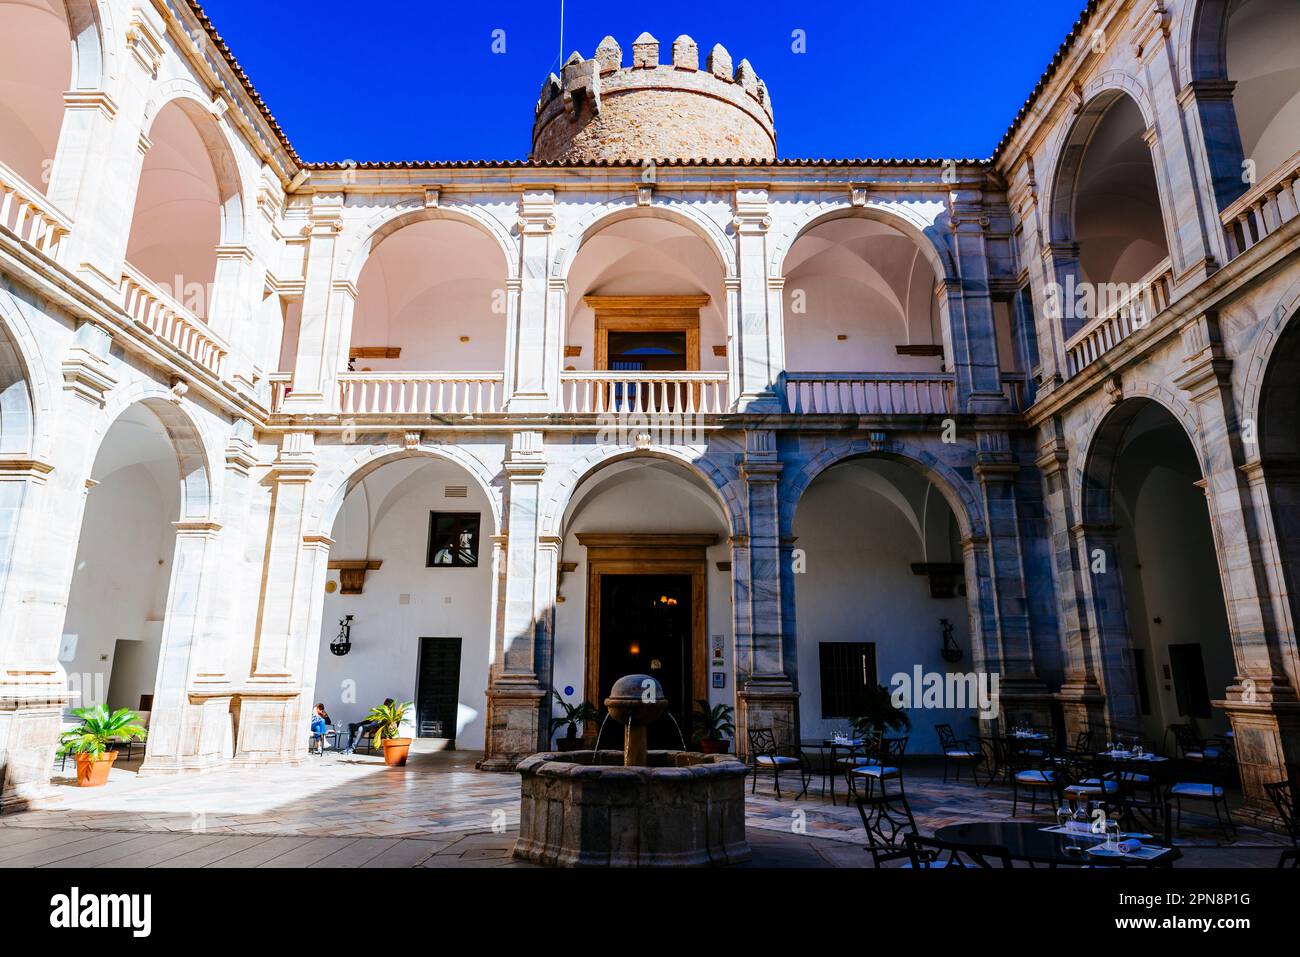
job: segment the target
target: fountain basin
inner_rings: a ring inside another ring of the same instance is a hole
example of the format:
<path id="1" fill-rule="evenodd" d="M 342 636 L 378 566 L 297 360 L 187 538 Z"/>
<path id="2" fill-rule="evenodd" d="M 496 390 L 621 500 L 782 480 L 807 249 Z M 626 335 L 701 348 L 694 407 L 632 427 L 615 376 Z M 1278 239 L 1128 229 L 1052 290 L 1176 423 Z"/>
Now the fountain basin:
<path id="1" fill-rule="evenodd" d="M 647 766 L 623 767 L 621 751 L 604 750 L 536 754 L 525 759 L 516 767 L 521 777 L 520 833 L 514 849 L 514 858 L 547 865 L 579 867 L 662 867 L 736 864 L 751 859 L 745 832 L 744 783 L 748 768 L 734 756 L 678 751 L 648 751 Z"/>

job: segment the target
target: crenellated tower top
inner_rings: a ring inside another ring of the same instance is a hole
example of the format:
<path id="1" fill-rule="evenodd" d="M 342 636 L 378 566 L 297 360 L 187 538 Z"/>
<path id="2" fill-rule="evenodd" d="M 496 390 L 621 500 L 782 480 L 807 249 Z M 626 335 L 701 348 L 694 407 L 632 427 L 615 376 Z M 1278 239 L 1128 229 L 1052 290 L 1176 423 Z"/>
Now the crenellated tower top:
<path id="1" fill-rule="evenodd" d="M 701 64 L 698 46 L 690 36 L 679 36 L 672 44 L 671 62 L 661 63 L 659 40 L 644 32 L 632 43 L 632 63 L 625 67 L 622 48 L 612 37 L 604 37 L 590 60 L 575 51 L 565 63 L 559 77 L 549 74 L 537 103 L 531 153 L 533 160 L 568 162 L 663 159 L 774 159 L 776 155 L 772 107 L 767 88 L 746 59 L 734 66 L 730 53 L 717 43 Z"/>

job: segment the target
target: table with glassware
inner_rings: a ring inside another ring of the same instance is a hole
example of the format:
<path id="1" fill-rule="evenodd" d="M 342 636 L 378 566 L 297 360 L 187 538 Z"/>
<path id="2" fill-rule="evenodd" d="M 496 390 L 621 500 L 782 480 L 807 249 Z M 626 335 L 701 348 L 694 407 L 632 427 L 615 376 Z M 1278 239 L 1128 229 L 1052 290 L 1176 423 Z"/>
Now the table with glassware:
<path id="1" fill-rule="evenodd" d="M 835 735 L 825 738 L 804 740 L 800 742 L 801 749 L 808 751 L 817 751 L 825 767 L 823 777 L 830 777 L 830 795 L 833 807 L 835 804 L 835 780 L 839 773 L 837 764 L 841 751 L 845 757 L 852 757 L 855 752 L 863 752 L 865 740 L 845 735 Z M 811 780 L 812 774 L 807 774 L 803 793 L 807 792 L 807 785 Z"/>
<path id="2" fill-rule="evenodd" d="M 1058 824 L 1046 826 L 1040 822 L 976 822 L 950 825 L 935 830 L 935 838 L 946 843 L 960 846 L 1005 848 L 1011 860 L 1051 866 L 1108 866 L 1169 867 L 1182 856 L 1178 847 L 1161 844 L 1150 834 L 1121 832 L 1116 821 L 1106 820 L 1100 828 L 1095 824 L 1064 820 L 1065 815 L 1058 812 Z"/>

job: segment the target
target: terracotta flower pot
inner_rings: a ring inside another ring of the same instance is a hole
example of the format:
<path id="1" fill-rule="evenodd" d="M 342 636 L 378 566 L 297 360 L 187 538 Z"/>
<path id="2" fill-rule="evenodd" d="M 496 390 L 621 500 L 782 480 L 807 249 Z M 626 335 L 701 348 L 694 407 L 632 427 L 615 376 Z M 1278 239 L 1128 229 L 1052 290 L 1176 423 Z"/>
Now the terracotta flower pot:
<path id="1" fill-rule="evenodd" d="M 700 749 L 702 753 L 709 754 L 724 754 L 729 752 L 731 743 L 729 739 L 718 739 L 702 738 L 700 741 Z"/>
<path id="2" fill-rule="evenodd" d="M 107 782 L 110 770 L 117 756 L 117 752 L 109 750 L 99 756 L 83 753 L 79 753 L 75 755 L 78 787 L 89 787 L 102 786 Z"/>
<path id="3" fill-rule="evenodd" d="M 561 737 L 556 739 L 557 749 L 560 752 L 569 752 L 581 750 L 585 747 L 585 740 L 581 737 L 576 736 L 572 737 Z"/>
<path id="4" fill-rule="evenodd" d="M 383 742 L 383 753 L 385 765 L 398 767 L 406 765 L 412 738 L 385 738 Z"/>

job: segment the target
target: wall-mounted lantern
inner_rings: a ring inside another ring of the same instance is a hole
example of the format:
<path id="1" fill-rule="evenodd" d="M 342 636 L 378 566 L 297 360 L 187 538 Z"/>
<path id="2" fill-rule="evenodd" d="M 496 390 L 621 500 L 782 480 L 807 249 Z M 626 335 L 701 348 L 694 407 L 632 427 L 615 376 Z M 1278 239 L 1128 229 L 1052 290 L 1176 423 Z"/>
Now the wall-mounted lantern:
<path id="1" fill-rule="evenodd" d="M 340 621 L 340 629 L 335 639 L 331 642 L 329 647 L 332 654 L 342 657 L 348 654 L 352 646 L 350 638 L 351 627 L 354 616 L 348 613 Z"/>

